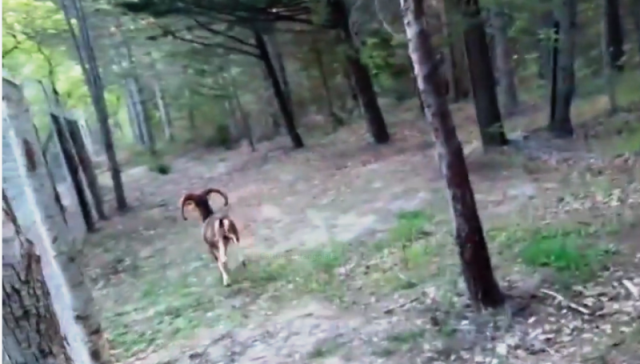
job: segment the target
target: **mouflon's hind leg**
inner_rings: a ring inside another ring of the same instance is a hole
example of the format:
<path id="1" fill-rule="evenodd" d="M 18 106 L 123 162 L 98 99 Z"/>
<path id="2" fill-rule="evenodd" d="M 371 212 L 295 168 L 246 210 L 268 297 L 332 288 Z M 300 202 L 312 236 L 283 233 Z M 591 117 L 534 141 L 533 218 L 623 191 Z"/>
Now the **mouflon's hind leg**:
<path id="1" fill-rule="evenodd" d="M 223 263 L 226 263 L 227 261 L 227 252 L 226 245 L 224 239 L 224 238 L 218 240 L 218 249 L 220 257 L 219 261 Z"/>
<path id="2" fill-rule="evenodd" d="M 223 286 L 229 286 L 229 278 L 228 274 L 226 270 L 226 263 L 222 263 L 220 260 L 218 263 L 218 267 L 221 273 L 223 282 Z"/>

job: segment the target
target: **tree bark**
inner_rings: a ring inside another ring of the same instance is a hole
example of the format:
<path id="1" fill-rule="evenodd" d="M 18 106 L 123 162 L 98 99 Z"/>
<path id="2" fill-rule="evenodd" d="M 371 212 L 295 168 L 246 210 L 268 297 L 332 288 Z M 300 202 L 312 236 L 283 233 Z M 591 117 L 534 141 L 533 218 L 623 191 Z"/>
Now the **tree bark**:
<path id="1" fill-rule="evenodd" d="M 83 183 L 79 165 L 72 142 L 64 127 L 64 120 L 56 114 L 50 114 L 52 125 L 57 137 L 63 157 L 67 166 L 69 173 L 77 198 L 82 215 L 87 231 L 91 232 L 95 231 L 95 222 L 92 214 L 91 207 Z"/>
<path id="2" fill-rule="evenodd" d="M 91 290 L 81 269 L 82 261 L 82 253 L 78 239 L 82 236 L 77 234 L 77 229 L 71 229 L 65 222 L 61 201 L 55 197 L 54 181 L 50 179 L 46 169 L 46 163 L 39 145 L 28 109 L 23 96 L 15 92 L 7 94 L 3 89 L 3 95 L 6 107 L 7 116 L 3 123 L 3 132 L 8 131 L 8 139 L 17 161 L 18 172 L 22 178 L 25 191 L 27 211 L 32 214 L 33 228 L 28 233 L 39 238 L 35 241 L 39 253 L 52 268 L 46 278 L 49 285 L 57 288 L 52 292 L 54 307 L 60 317 L 69 316 L 61 322 L 66 335 L 72 334 L 69 344 L 70 351 L 77 362 L 91 364 L 110 364 L 111 361 Z M 10 83 L 3 80 L 3 87 L 9 88 Z"/>
<path id="3" fill-rule="evenodd" d="M 156 81 L 154 84 L 154 90 L 159 111 L 165 134 L 165 139 L 172 143 L 175 139 L 173 133 L 171 116 L 167 107 L 163 92 L 162 91 L 158 82 Z"/>
<path id="4" fill-rule="evenodd" d="M 256 42 L 256 46 L 260 55 L 266 71 L 270 79 L 276 100 L 278 104 L 284 120 L 285 127 L 293 145 L 294 149 L 299 149 L 304 147 L 304 143 L 300 135 L 297 130 L 292 110 L 288 104 L 281 83 L 280 83 L 273 63 L 270 57 L 264 37 L 258 30 L 254 30 L 254 37 Z"/>
<path id="5" fill-rule="evenodd" d="M 545 36 L 538 39 L 539 56 L 538 69 L 538 78 L 541 80 L 551 80 L 552 66 L 552 57 L 554 40 Z M 540 20 L 539 18 L 540 29 L 544 31 L 540 33 L 546 35 L 550 32 L 553 32 L 555 19 L 552 10 L 547 10 L 542 13 Z"/>
<path id="6" fill-rule="evenodd" d="M 639 54 L 640 52 L 640 0 L 631 0 L 630 8 L 635 34 L 636 32 L 636 40 L 638 49 L 637 50 Z"/>
<path id="7" fill-rule="evenodd" d="M 53 305 L 51 294 L 45 281 L 40 257 L 36 252 L 34 244 L 25 236 L 17 219 L 7 196 L 3 188 L 3 210 L 5 223 L 10 225 L 14 236 L 7 237 L 3 236 L 3 335 L 3 351 L 9 364 L 72 364 L 73 362 L 65 344 L 65 338 Z"/>
<path id="8" fill-rule="evenodd" d="M 60 0 L 61 5 L 68 27 L 73 39 L 87 84 L 90 92 L 92 101 L 100 127 L 102 139 L 108 163 L 114 190 L 115 197 L 118 210 L 122 211 L 126 210 L 128 206 L 124 189 L 120 168 L 115 150 L 111 131 L 109 123 L 109 116 L 104 93 L 104 88 L 88 28 L 86 19 L 82 5 L 78 0 Z M 76 14 L 80 39 L 76 36 L 74 27 L 71 21 L 72 17 L 72 13 Z"/>
<path id="9" fill-rule="evenodd" d="M 400 0 L 403 12 L 404 22 L 408 39 L 409 51 L 422 97 L 425 102 L 425 113 L 433 131 L 433 136 L 437 146 L 438 158 L 449 192 L 449 197 L 455 225 L 455 239 L 459 249 L 463 275 L 471 301 L 477 308 L 494 308 L 504 305 L 505 298 L 494 276 L 490 258 L 475 200 L 461 144 L 457 136 L 452 116 L 446 101 L 445 87 L 446 81 L 439 70 L 444 60 L 438 57 L 431 41 L 431 36 L 425 25 L 426 21 L 423 0 Z"/>
<path id="10" fill-rule="evenodd" d="M 609 58 L 608 63 L 610 69 L 616 72 L 621 72 L 624 70 L 624 66 L 622 62 L 625 54 L 624 45 L 623 22 L 620 13 L 620 5 L 619 0 L 604 0 L 604 5 L 605 13 L 604 15 L 606 27 L 606 45 L 607 53 Z"/>
<path id="11" fill-rule="evenodd" d="M 76 121 L 64 118 L 70 140 L 76 153 L 77 159 L 85 177 L 89 191 L 94 202 L 95 211 L 99 219 L 106 220 L 107 218 L 104 208 L 103 200 L 97 176 L 83 139 L 79 125 Z"/>
<path id="12" fill-rule="evenodd" d="M 608 45 L 608 38 L 607 33 L 610 29 L 607 25 L 607 16 L 603 17 L 601 42 L 602 46 L 603 70 L 604 78 L 606 82 L 607 93 L 609 101 L 609 112 L 611 116 L 618 111 L 618 106 L 616 90 L 615 68 L 610 64 L 611 60 Z"/>
<path id="13" fill-rule="evenodd" d="M 502 113 L 506 116 L 512 115 L 517 109 L 519 105 L 518 93 L 516 83 L 516 75 L 512 63 L 512 54 L 509 45 L 507 19 L 505 10 L 500 8 L 494 7 L 491 11 L 491 24 L 493 32 L 495 52 L 495 58 L 498 78 L 499 101 L 500 101 Z"/>
<path id="14" fill-rule="evenodd" d="M 447 59 L 449 88 L 448 94 L 452 102 L 458 102 L 470 96 L 471 92 L 469 73 L 467 65 L 467 57 L 461 32 L 456 28 L 459 28 L 458 24 L 451 24 L 450 19 L 455 19 L 456 17 L 447 1 L 443 1 L 441 16 L 443 27 L 443 35 L 447 44 L 445 58 Z"/>
<path id="15" fill-rule="evenodd" d="M 557 74 L 554 81 L 556 83 L 557 91 L 554 102 L 555 106 L 551 121 L 548 126 L 549 131 L 556 137 L 561 138 L 568 138 L 573 136 L 574 132 L 571 117 L 571 108 L 573 99 L 575 92 L 575 72 L 574 68 L 575 58 L 575 42 L 577 19 L 577 0 L 565 0 L 558 3 L 555 12 L 555 16 L 558 22 L 559 27 L 557 67 Z"/>
<path id="16" fill-rule="evenodd" d="M 238 93 L 236 81 L 234 76 L 230 75 L 228 77 L 230 87 L 232 92 L 232 96 L 237 108 L 240 120 L 242 124 L 243 132 L 244 136 L 248 141 L 252 152 L 255 152 L 256 150 L 252 127 L 242 104 Z"/>
<path id="17" fill-rule="evenodd" d="M 380 144 L 384 144 L 390 142 L 390 135 L 388 131 L 384 117 L 379 105 L 377 96 L 369 70 L 361 61 L 358 47 L 352 35 L 349 23 L 350 14 L 344 0 L 335 0 L 328 3 L 330 15 L 337 23 L 343 40 L 348 49 L 345 56 L 347 65 L 353 78 L 353 81 L 366 116 L 369 131 L 375 143 Z"/>
<path id="18" fill-rule="evenodd" d="M 331 120 L 334 131 L 345 125 L 344 120 L 335 113 L 334 108 L 332 95 L 327 78 L 324 62 L 321 49 L 316 46 L 312 46 L 312 50 L 317 66 L 318 70 L 318 74 L 322 85 L 323 91 L 325 98 L 325 106 L 327 115 Z"/>
<path id="19" fill-rule="evenodd" d="M 466 23 L 464 31 L 464 40 L 467 57 L 476 114 L 483 145 L 487 147 L 504 146 L 508 143 L 504 130 L 496 92 L 496 84 L 485 30 L 480 8 L 477 0 L 470 0 L 459 5 Z"/>
<path id="20" fill-rule="evenodd" d="M 343 77 L 347 86 L 347 89 L 356 109 L 362 114 L 364 114 L 363 107 L 357 90 L 354 84 L 353 77 L 345 61 L 345 65 L 342 68 Z"/>
<path id="21" fill-rule="evenodd" d="M 269 28 L 266 32 L 265 41 L 270 57 L 273 61 L 276 72 L 278 76 L 278 79 L 282 87 L 285 98 L 290 108 L 294 114 L 294 107 L 291 89 L 282 54 L 279 45 L 278 40 L 273 30 L 273 27 L 270 23 Z"/>

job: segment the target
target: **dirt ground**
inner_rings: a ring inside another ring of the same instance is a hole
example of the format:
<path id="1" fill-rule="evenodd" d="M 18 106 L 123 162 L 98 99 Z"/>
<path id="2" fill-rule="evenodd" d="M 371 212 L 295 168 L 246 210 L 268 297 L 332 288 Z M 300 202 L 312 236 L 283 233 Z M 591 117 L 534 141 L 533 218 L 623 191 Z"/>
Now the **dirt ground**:
<path id="1" fill-rule="evenodd" d="M 242 148 L 234 151 L 202 151 L 174 159 L 170 175 L 162 176 L 140 167 L 125 172 L 125 183 L 132 210 L 103 223 L 87 243 L 88 269 L 99 302 L 103 304 L 104 320 L 116 357 L 123 363 L 525 363 L 580 362 L 639 363 L 640 330 L 632 324 L 640 319 L 640 232 L 633 224 L 640 201 L 639 168 L 633 155 L 612 156 L 599 152 L 612 144 L 608 128 L 595 128 L 599 118 L 586 118 L 591 126 L 577 126 L 591 133 L 587 149 L 581 138 L 563 150 L 542 143 L 535 133 L 515 145 L 522 148 L 481 153 L 467 104 L 454 107 L 479 207 L 487 231 L 499 280 L 510 298 L 507 312 L 478 314 L 469 309 L 459 277 L 446 194 L 428 132 L 416 115 L 392 123 L 393 144 L 379 147 L 371 145 L 363 125 L 348 126 L 337 133 L 308 141 L 306 150 L 291 152 L 285 139 L 259 145 L 256 154 Z M 177 203 L 183 193 L 216 186 L 230 194 L 231 214 L 239 223 L 248 269 L 234 268 L 231 287 L 224 288 L 200 238 L 197 220 L 182 221 Z M 589 280 L 562 286 L 559 278 L 546 268 L 528 269 L 509 252 L 521 245 L 500 245 L 502 240 L 525 244 L 521 230 L 561 226 L 571 227 L 566 239 L 588 240 L 611 251 L 611 259 Z M 530 128 L 540 111 L 533 108 L 507 126 L 513 133 Z M 616 124 L 638 119 L 639 113 L 623 113 Z M 421 225 L 408 239 L 406 226 Z"/>

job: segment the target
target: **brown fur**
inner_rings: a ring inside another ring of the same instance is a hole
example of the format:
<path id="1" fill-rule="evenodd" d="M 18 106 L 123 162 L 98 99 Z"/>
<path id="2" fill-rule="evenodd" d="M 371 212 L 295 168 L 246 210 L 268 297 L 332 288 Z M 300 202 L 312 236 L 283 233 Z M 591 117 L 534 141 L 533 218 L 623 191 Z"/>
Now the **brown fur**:
<path id="1" fill-rule="evenodd" d="M 240 240 L 238 228 L 233 220 L 227 215 L 216 217 L 214 212 L 209 203 L 208 196 L 215 192 L 224 198 L 224 206 L 228 206 L 228 196 L 219 189 L 209 188 L 197 194 L 187 193 L 181 198 L 180 203 L 183 219 L 187 220 L 184 211 L 185 206 L 190 202 L 198 212 L 203 223 L 202 232 L 204 240 L 208 247 L 210 253 L 217 264 L 223 278 L 223 284 L 228 286 L 228 274 L 226 268 L 227 255 L 226 254 L 229 244 L 232 243 L 239 245 Z M 246 266 L 244 259 L 242 264 Z"/>

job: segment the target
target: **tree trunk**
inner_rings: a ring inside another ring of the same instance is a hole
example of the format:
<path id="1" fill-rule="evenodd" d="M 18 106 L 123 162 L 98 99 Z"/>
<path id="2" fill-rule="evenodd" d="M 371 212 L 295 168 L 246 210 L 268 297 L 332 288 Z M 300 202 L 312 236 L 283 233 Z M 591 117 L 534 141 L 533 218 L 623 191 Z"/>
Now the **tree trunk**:
<path id="1" fill-rule="evenodd" d="M 304 143 L 296 127 L 293 113 L 288 104 L 283 90 L 278 78 L 276 70 L 270 57 L 264 37 L 260 32 L 254 29 L 254 36 L 257 48 L 266 71 L 270 79 L 276 100 L 278 104 L 284 120 L 285 127 L 293 145 L 294 149 L 304 148 Z"/>
<path id="2" fill-rule="evenodd" d="M 132 107 L 135 113 L 137 122 L 137 126 L 141 135 L 148 153 L 153 156 L 157 155 L 156 143 L 149 115 L 146 106 L 142 99 L 139 81 L 137 77 L 133 76 L 126 79 L 128 86 L 127 88 L 130 93 L 132 103 Z"/>
<path id="3" fill-rule="evenodd" d="M 637 50 L 640 55 L 640 0 L 631 0 L 630 8 L 635 34 L 636 32 L 636 40 L 638 49 Z"/>
<path id="4" fill-rule="evenodd" d="M 610 64 L 611 60 L 608 45 L 608 38 L 607 34 L 610 29 L 607 25 L 607 16 L 603 17 L 601 43 L 602 47 L 603 69 L 604 78 L 606 82 L 607 93 L 609 101 L 609 112 L 611 116 L 618 111 L 618 106 L 616 90 L 616 83 L 614 71 L 616 69 Z"/>
<path id="5" fill-rule="evenodd" d="M 449 75 L 448 79 L 450 84 L 448 94 L 452 102 L 458 102 L 470 96 L 471 92 L 469 73 L 467 65 L 467 57 L 461 32 L 457 29 L 461 27 L 456 23 L 454 23 L 449 19 L 456 19 L 456 15 L 447 1 L 442 2 L 442 11 L 441 15 L 443 27 L 443 35 L 447 44 L 445 57 L 448 62 Z"/>
<path id="6" fill-rule="evenodd" d="M 120 168 L 114 146 L 110 127 L 108 110 L 104 94 L 104 88 L 89 32 L 85 15 L 81 3 L 77 0 L 60 0 L 62 9 L 70 32 L 74 42 L 90 94 L 100 128 L 103 143 L 113 184 L 114 191 L 117 207 L 119 211 L 123 211 L 127 209 L 127 202 L 122 179 Z M 72 16 L 72 11 L 77 17 L 77 23 L 80 36 L 80 40 L 75 34 L 75 29 L 71 22 Z"/>
<path id="7" fill-rule="evenodd" d="M 197 129 L 195 117 L 195 113 L 193 107 L 193 101 L 194 101 L 190 90 L 188 89 L 186 90 L 187 110 L 187 119 L 192 135 L 192 137 L 196 135 Z"/>
<path id="8" fill-rule="evenodd" d="M 138 117 L 136 112 L 130 92 L 127 87 L 126 98 L 126 102 L 128 117 L 132 135 L 136 144 L 141 146 L 145 146 L 145 142 L 143 134 L 140 127 L 140 122 L 138 121 Z"/>
<path id="9" fill-rule="evenodd" d="M 77 363 L 98 364 L 106 364 L 111 363 L 105 339 L 91 290 L 81 269 L 82 263 L 81 237 L 76 230 L 67 226 L 61 213 L 64 209 L 60 200 L 55 197 L 54 182 L 49 177 L 42 151 L 36 137 L 31 118 L 23 97 L 3 94 L 7 107 L 7 118 L 3 120 L 3 132 L 9 131 L 8 140 L 17 160 L 18 171 L 21 177 L 25 191 L 26 201 L 22 201 L 26 208 L 25 212 L 30 213 L 33 224 L 27 233 L 37 245 L 38 252 L 46 261 L 49 272 L 46 276 L 47 283 L 56 289 L 51 291 L 55 309 L 60 317 L 67 317 L 60 322 L 64 331 L 68 337 L 70 351 Z M 5 88 L 10 84 L 3 82 Z"/>
<path id="10" fill-rule="evenodd" d="M 347 89 L 349 93 L 350 97 L 354 104 L 357 110 L 362 114 L 364 114 L 363 106 L 359 97 L 358 92 L 354 84 L 353 78 L 348 66 L 345 61 L 345 65 L 342 68 L 343 77 L 347 86 Z"/>
<path id="11" fill-rule="evenodd" d="M 103 200 L 97 176 L 90 156 L 87 149 L 78 123 L 74 120 L 65 119 L 65 122 L 70 140 L 73 145 L 78 161 L 86 180 L 94 205 L 98 218 L 105 221 L 107 218 L 104 208 Z"/>
<path id="12" fill-rule="evenodd" d="M 348 7 L 343 0 L 329 1 L 329 11 L 333 19 L 339 24 L 339 28 L 343 41 L 348 48 L 345 56 L 347 65 L 353 78 L 353 81 L 366 116 L 369 131 L 375 143 L 380 144 L 384 144 L 390 142 L 390 135 L 388 131 L 384 117 L 379 105 L 376 92 L 368 68 L 360 61 L 360 53 L 358 47 L 353 38 L 349 23 L 350 16 Z"/>
<path id="13" fill-rule="evenodd" d="M 334 109 L 333 100 L 331 92 L 327 78 L 325 67 L 321 49 L 316 46 L 312 46 L 312 51 L 314 55 L 315 60 L 317 64 L 318 72 L 321 82 L 323 88 L 323 92 L 325 97 L 325 105 L 327 116 L 331 119 L 334 130 L 336 130 L 345 125 L 344 120 L 339 116 L 335 113 Z"/>
<path id="14" fill-rule="evenodd" d="M 507 145 L 507 140 L 501 118 L 496 91 L 496 84 L 485 30 L 480 8 L 477 0 L 473 0 L 460 4 L 463 16 L 467 22 L 464 31 L 464 39 L 474 100 L 475 109 L 483 146 L 490 147 Z"/>
<path id="15" fill-rule="evenodd" d="M 462 272 L 471 301 L 476 307 L 494 308 L 504 305 L 505 298 L 494 276 L 490 258 L 467 169 L 461 144 L 457 136 L 452 116 L 447 104 L 445 92 L 445 80 L 441 75 L 439 68 L 444 60 L 439 59 L 431 42 L 431 35 L 426 27 L 425 13 L 422 0 L 400 0 L 404 16 L 404 21 L 409 44 L 409 50 L 420 91 L 426 106 L 425 113 L 433 131 L 433 137 L 437 144 L 438 159 L 449 190 L 449 197 L 455 224 L 455 237 L 462 265 Z"/>
<path id="16" fill-rule="evenodd" d="M 538 38 L 539 55 L 538 72 L 538 78 L 541 80 L 551 80 L 552 66 L 552 59 L 554 39 L 550 39 L 548 36 Z M 552 9 L 543 12 L 539 21 L 540 27 L 544 32 L 540 33 L 546 35 L 553 32 L 555 19 Z"/>
<path id="17" fill-rule="evenodd" d="M 4 363 L 15 364 L 72 364 L 73 362 L 65 344 L 65 338 L 53 305 L 52 298 L 43 273 L 40 256 L 36 252 L 34 244 L 24 235 L 5 192 L 3 188 L 3 209 L 5 220 L 11 227 L 14 236 L 3 236 L 3 341 Z"/>
<path id="18" fill-rule="evenodd" d="M 498 79 L 498 88 L 500 95 L 499 99 L 501 106 L 502 113 L 506 116 L 512 115 L 517 109 L 519 105 L 519 101 L 516 83 L 516 75 L 512 63 L 512 54 L 509 45 L 507 20 L 504 9 L 494 8 L 491 11 L 491 23 L 494 37 L 495 57 Z"/>
<path id="19" fill-rule="evenodd" d="M 175 139 L 173 133 L 171 116 L 167 108 L 163 93 L 157 80 L 154 84 L 154 90 L 158 107 L 166 138 L 169 142 L 173 142 Z"/>
<path id="20" fill-rule="evenodd" d="M 251 124 L 243 107 L 238 93 L 236 81 L 233 75 L 228 76 L 230 88 L 231 88 L 233 98 L 237 108 L 240 120 L 242 125 L 244 137 L 247 138 L 252 152 L 255 152 L 256 150 Z"/>
<path id="21" fill-rule="evenodd" d="M 577 0 L 564 0 L 558 4 L 555 10 L 555 15 L 559 26 L 557 72 L 555 80 L 557 91 L 555 99 L 555 108 L 552 119 L 548 126 L 549 131 L 556 137 L 561 138 L 565 138 L 572 137 L 574 132 L 571 119 L 571 107 L 575 91 L 575 72 L 574 68 L 575 56 L 575 42 L 577 19 Z"/>
<path id="22" fill-rule="evenodd" d="M 268 29 L 267 34 L 265 37 L 265 41 L 270 57 L 274 64 L 275 69 L 278 76 L 278 79 L 282 87 L 285 98 L 293 114 L 294 107 L 291 89 L 285 66 L 283 57 L 279 47 L 278 40 L 273 31 L 272 26 L 269 27 L 272 29 Z"/>
<path id="23" fill-rule="evenodd" d="M 620 5 L 619 0 L 604 0 L 604 6 L 605 12 L 604 16 L 606 29 L 606 46 L 608 57 L 609 57 L 608 64 L 612 71 L 622 72 L 624 68 L 622 61 L 625 54 L 624 45 L 623 22 L 620 13 Z"/>
<path id="24" fill-rule="evenodd" d="M 56 114 L 50 114 L 53 129 L 56 133 L 62 154 L 68 169 L 69 173 L 77 198 L 82 215 L 87 231 L 91 232 L 95 231 L 95 222 L 92 215 L 91 206 L 85 191 L 79 165 L 72 142 L 64 126 L 64 120 Z"/>

